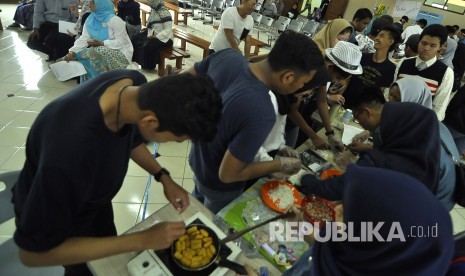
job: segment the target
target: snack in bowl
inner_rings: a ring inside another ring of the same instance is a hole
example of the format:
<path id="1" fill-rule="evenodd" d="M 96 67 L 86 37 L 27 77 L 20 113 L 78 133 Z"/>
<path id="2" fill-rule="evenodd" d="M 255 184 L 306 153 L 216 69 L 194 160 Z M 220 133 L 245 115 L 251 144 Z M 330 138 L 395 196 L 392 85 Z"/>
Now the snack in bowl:
<path id="1" fill-rule="evenodd" d="M 198 268 L 203 267 L 209 264 L 216 253 L 216 249 L 213 243 L 213 239 L 206 230 L 201 228 L 197 226 L 192 226 L 187 229 L 186 234 L 180 237 L 175 243 L 175 251 L 173 255 L 183 266 L 194 269 Z"/>
<path id="2" fill-rule="evenodd" d="M 263 185 L 261 192 L 261 196 L 266 205 L 272 209 L 278 212 L 283 213 L 289 208 L 294 205 L 300 205 L 302 199 L 300 194 L 294 186 L 290 183 L 274 180 L 268 182 Z"/>
<path id="3" fill-rule="evenodd" d="M 339 175 L 341 175 L 345 172 L 338 170 L 331 169 L 324 171 L 321 175 L 321 179 L 324 180 L 333 178 Z"/>
<path id="4" fill-rule="evenodd" d="M 310 194 L 304 198 L 303 203 L 304 212 L 304 216 L 309 222 L 314 223 L 320 228 L 324 227 L 325 221 L 333 221 L 335 218 L 334 203 L 320 197 Z"/>

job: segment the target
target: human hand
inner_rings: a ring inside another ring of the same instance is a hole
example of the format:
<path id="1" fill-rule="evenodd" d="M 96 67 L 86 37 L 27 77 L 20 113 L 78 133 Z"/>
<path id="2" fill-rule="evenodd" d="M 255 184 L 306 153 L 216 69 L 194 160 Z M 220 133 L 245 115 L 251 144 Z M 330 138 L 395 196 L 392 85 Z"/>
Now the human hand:
<path id="1" fill-rule="evenodd" d="M 335 137 L 335 135 L 331 135 L 327 137 L 330 146 L 333 151 L 342 151 L 344 149 L 344 145 L 341 140 Z"/>
<path id="2" fill-rule="evenodd" d="M 339 94 L 340 94 L 344 91 L 346 84 L 346 82 L 344 81 L 339 81 L 335 83 L 329 88 L 329 89 L 328 93 L 332 95 Z"/>
<path id="3" fill-rule="evenodd" d="M 343 106 L 345 102 L 345 98 L 341 95 L 337 94 L 333 95 L 329 95 L 328 102 L 334 104 L 338 104 L 342 106 Z"/>
<path id="4" fill-rule="evenodd" d="M 176 209 L 181 213 L 188 207 L 190 203 L 189 200 L 188 192 L 176 183 L 169 177 L 163 181 L 164 192 L 165 196 L 168 200 L 173 206 Z"/>
<path id="5" fill-rule="evenodd" d="M 38 29 L 36 28 L 34 28 L 30 34 L 29 37 L 29 39 L 34 40 L 34 39 L 38 39 L 40 38 L 40 34 Z"/>
<path id="6" fill-rule="evenodd" d="M 279 160 L 281 164 L 280 172 L 285 175 L 289 175 L 287 176 L 293 175 L 299 172 L 301 168 L 301 163 L 300 159 L 296 158 L 286 157 L 277 156 L 276 155 L 275 160 Z"/>
<path id="7" fill-rule="evenodd" d="M 352 152 L 358 153 L 362 152 L 366 152 L 372 149 L 373 149 L 373 147 L 372 145 L 363 143 L 359 141 L 353 141 L 352 143 L 348 145 L 349 150 Z"/>
<path id="8" fill-rule="evenodd" d="M 352 142 L 362 142 L 362 143 L 366 141 L 370 136 L 370 132 L 367 130 L 364 131 L 356 135 L 352 138 Z"/>
<path id="9" fill-rule="evenodd" d="M 296 150 L 288 146 L 284 145 L 281 145 L 278 150 L 276 155 L 278 155 L 282 157 L 287 157 L 298 158 L 298 154 Z"/>
<path id="10" fill-rule="evenodd" d="M 74 60 L 75 60 L 75 53 L 71 52 L 70 52 L 65 56 L 64 56 L 62 60 L 66 61 L 67 62 Z"/>
<path id="11" fill-rule="evenodd" d="M 101 41 L 96 40 L 92 39 L 87 41 L 88 45 L 88 46 L 93 47 L 104 46 L 104 43 Z"/>
<path id="12" fill-rule="evenodd" d="M 161 222 L 154 225 L 148 229 L 139 233 L 143 235 L 143 242 L 147 249 L 152 249 L 157 250 L 164 249 L 169 247 L 180 237 L 185 234 L 185 224 L 182 220 L 178 222 Z"/>
<path id="13" fill-rule="evenodd" d="M 316 137 L 312 137 L 311 140 L 314 145 L 316 149 L 327 150 L 325 149 L 330 149 L 330 145 L 320 137 L 318 136 L 314 136 Z"/>

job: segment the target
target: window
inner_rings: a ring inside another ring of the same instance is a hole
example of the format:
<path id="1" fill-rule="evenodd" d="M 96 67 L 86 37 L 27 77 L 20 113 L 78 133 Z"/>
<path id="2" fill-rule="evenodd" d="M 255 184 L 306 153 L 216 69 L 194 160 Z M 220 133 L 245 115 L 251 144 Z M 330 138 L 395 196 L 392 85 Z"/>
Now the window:
<path id="1" fill-rule="evenodd" d="M 433 7 L 435 8 L 444 10 L 456 13 L 463 14 L 465 13 L 465 0 L 424 0 L 424 5 Z"/>

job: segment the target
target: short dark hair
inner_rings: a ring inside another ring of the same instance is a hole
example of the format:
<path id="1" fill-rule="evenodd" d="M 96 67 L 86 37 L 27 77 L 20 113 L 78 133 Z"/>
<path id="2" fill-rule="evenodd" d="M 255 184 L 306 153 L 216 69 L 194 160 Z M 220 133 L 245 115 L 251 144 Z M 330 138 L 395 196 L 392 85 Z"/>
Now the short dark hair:
<path id="1" fill-rule="evenodd" d="M 465 34 L 465 29 L 460 29 L 460 32 L 464 34 Z"/>
<path id="2" fill-rule="evenodd" d="M 182 74 L 166 76 L 147 83 L 140 86 L 137 102 L 140 109 L 153 111 L 156 115 L 159 121 L 159 126 L 157 131 L 169 131 L 178 136 L 187 135 L 193 141 L 211 141 L 217 132 L 217 126 L 221 117 L 222 102 L 218 92 L 214 86 L 212 81 L 206 76 L 196 76 L 186 73 Z"/>
<path id="3" fill-rule="evenodd" d="M 433 37 L 438 37 L 440 40 L 440 44 L 441 46 L 447 41 L 448 33 L 447 29 L 443 26 L 439 24 L 432 24 L 423 29 L 422 33 L 420 35 L 420 40 L 426 35 Z"/>
<path id="4" fill-rule="evenodd" d="M 324 64 L 323 56 L 319 48 L 315 42 L 304 34 L 293 32 L 295 31 L 287 30 L 280 34 L 267 58 L 269 64 L 273 72 L 275 72 L 287 69 L 294 71 L 297 73 L 306 74 L 310 71 L 318 68 Z"/>
<path id="5" fill-rule="evenodd" d="M 419 19 L 418 21 L 417 19 L 417 24 L 422 26 L 425 27 L 428 23 L 426 19 Z"/>
<path id="6" fill-rule="evenodd" d="M 378 87 L 374 86 L 368 86 L 363 88 L 359 94 L 355 99 L 353 104 L 352 107 L 353 110 L 359 110 L 365 107 L 373 107 L 380 106 L 384 105 L 386 101 L 384 97 L 383 92 Z"/>
<path id="7" fill-rule="evenodd" d="M 390 38 L 394 40 L 394 43 L 390 46 L 389 51 L 390 51 L 394 50 L 398 43 L 400 43 L 401 39 L 401 35 L 399 29 L 393 25 L 387 25 L 380 30 L 383 31 L 387 31 L 389 34 Z"/>
<path id="8" fill-rule="evenodd" d="M 379 18 L 375 20 L 374 20 L 370 30 L 370 35 L 374 36 L 378 35 L 382 28 L 391 24 L 386 18 Z"/>
<path id="9" fill-rule="evenodd" d="M 373 15 L 371 11 L 367 8 L 359 8 L 355 13 L 353 17 L 353 20 L 358 19 L 358 20 L 362 20 L 367 18 L 372 19 L 373 17 Z"/>
<path id="10" fill-rule="evenodd" d="M 409 37 L 405 43 L 410 49 L 416 53 L 418 53 L 418 46 L 420 38 L 420 36 L 419 34 L 415 34 L 410 36 Z"/>
<path id="11" fill-rule="evenodd" d="M 447 25 L 445 27 L 447 30 L 448 34 L 454 34 L 456 30 L 453 26 Z"/>
<path id="12" fill-rule="evenodd" d="M 409 17 L 404 15 L 404 17 L 403 15 L 401 19 L 405 20 L 405 22 L 408 22 L 409 21 Z"/>
<path id="13" fill-rule="evenodd" d="M 456 31 L 460 29 L 459 25 L 453 25 L 453 27 Z"/>
<path id="14" fill-rule="evenodd" d="M 381 19 L 382 18 L 388 21 L 390 25 L 391 24 L 394 24 L 394 20 L 392 16 L 386 14 L 384 15 L 383 15 L 379 17 Z"/>

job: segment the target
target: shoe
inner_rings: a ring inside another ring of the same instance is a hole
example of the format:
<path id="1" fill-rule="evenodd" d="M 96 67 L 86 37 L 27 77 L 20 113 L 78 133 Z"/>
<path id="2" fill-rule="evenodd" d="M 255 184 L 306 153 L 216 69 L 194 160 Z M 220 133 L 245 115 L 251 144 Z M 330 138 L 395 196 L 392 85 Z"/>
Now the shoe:
<path id="1" fill-rule="evenodd" d="M 14 28 L 21 27 L 19 23 L 13 23 L 9 25 L 8 28 Z"/>

